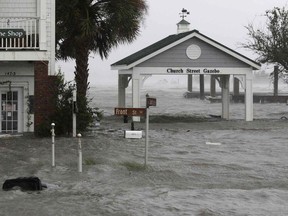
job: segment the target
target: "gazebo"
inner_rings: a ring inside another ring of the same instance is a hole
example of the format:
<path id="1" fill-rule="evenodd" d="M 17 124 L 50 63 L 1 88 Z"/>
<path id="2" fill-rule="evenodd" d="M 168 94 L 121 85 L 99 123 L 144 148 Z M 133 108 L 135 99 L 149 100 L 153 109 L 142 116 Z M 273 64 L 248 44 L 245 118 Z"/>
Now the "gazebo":
<path id="1" fill-rule="evenodd" d="M 136 108 L 140 106 L 140 94 L 142 83 L 149 77 L 156 75 L 163 75 L 167 76 L 172 75 L 186 76 L 191 77 L 195 75 L 203 76 L 210 75 L 218 81 L 221 87 L 222 103 L 222 119 L 229 119 L 229 105 L 230 99 L 229 95 L 230 91 L 229 82 L 231 76 L 241 81 L 245 91 L 245 121 L 253 121 L 253 93 L 252 89 L 253 77 L 253 70 L 260 70 L 260 64 L 229 48 L 194 29 L 189 31 L 189 23 L 183 19 L 178 24 L 178 30 L 177 34 L 170 35 L 163 39 L 129 56 L 118 61 L 111 65 L 112 70 L 118 70 L 118 107 L 126 107 L 126 92 L 125 90 L 128 86 L 130 80 L 132 83 L 132 107 Z"/>

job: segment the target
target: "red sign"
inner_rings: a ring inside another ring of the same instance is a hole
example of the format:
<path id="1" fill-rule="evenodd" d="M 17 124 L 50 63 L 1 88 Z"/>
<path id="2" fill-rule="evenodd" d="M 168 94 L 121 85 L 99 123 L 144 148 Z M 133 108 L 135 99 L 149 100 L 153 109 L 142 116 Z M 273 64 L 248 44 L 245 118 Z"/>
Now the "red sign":
<path id="1" fill-rule="evenodd" d="M 155 106 L 156 106 L 156 98 L 148 98 L 150 97 L 146 98 L 146 107 Z"/>
<path id="2" fill-rule="evenodd" d="M 114 113 L 115 115 L 122 116 L 126 115 L 129 116 L 145 116 L 146 112 L 146 109 L 144 108 L 115 108 Z"/>

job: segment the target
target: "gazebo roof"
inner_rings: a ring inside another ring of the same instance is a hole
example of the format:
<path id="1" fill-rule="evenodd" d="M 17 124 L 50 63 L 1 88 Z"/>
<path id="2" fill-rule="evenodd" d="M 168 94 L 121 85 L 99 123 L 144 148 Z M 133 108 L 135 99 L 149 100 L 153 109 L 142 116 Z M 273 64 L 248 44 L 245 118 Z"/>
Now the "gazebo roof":
<path id="1" fill-rule="evenodd" d="M 129 69 L 136 66 L 141 63 L 171 48 L 172 47 L 192 38 L 195 37 L 209 44 L 243 62 L 248 65 L 254 69 L 260 69 L 260 64 L 241 54 L 229 48 L 205 35 L 200 33 L 198 30 L 194 29 L 194 30 L 182 33 L 170 35 L 163 39 L 141 50 L 122 59 L 116 62 L 111 65 L 112 69 Z"/>

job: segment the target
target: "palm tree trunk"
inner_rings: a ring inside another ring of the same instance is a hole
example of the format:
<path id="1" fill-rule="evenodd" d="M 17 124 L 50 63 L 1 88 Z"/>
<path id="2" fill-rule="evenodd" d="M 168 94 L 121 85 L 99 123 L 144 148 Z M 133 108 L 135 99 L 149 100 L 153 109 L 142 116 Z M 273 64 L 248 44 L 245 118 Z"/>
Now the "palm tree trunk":
<path id="1" fill-rule="evenodd" d="M 89 48 L 83 44 L 79 46 L 78 47 L 75 59 L 76 60 L 75 73 L 75 79 L 77 87 L 77 98 L 86 98 L 87 91 L 89 86 L 88 80 L 89 72 L 88 66 L 89 54 Z"/>
<path id="2" fill-rule="evenodd" d="M 77 52 L 75 56 L 76 63 L 75 70 L 76 68 L 75 75 L 75 79 L 77 87 L 77 105 L 78 109 L 77 120 L 77 131 L 81 131 L 85 130 L 91 121 L 91 114 L 89 111 L 87 95 L 87 91 L 89 86 L 88 80 L 89 72 L 88 66 L 89 52 L 89 46 L 85 46 L 85 43 L 78 43 L 82 45 L 76 47 Z"/>

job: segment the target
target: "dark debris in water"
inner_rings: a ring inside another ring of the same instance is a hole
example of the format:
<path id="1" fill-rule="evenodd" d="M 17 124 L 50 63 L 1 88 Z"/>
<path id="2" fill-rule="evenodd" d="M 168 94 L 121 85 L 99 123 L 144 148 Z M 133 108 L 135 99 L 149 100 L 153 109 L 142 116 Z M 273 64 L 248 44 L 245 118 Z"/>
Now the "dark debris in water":
<path id="1" fill-rule="evenodd" d="M 24 191 L 38 191 L 48 187 L 46 185 L 41 183 L 41 180 L 37 177 L 18 177 L 20 178 L 11 179 L 7 179 L 4 183 L 2 187 L 3 190 L 6 191 L 11 190 L 15 188 L 19 188 Z"/>

